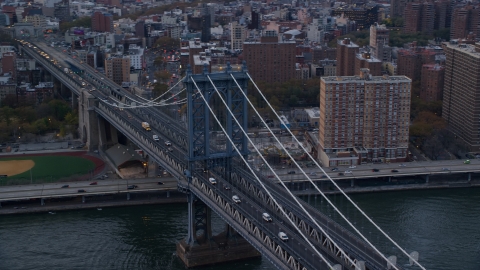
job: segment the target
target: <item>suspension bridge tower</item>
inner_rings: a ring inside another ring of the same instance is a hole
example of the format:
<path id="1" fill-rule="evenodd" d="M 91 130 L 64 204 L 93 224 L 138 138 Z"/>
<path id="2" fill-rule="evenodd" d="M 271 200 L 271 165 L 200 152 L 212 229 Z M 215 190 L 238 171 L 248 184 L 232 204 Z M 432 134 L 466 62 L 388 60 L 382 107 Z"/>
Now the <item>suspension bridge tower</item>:
<path id="1" fill-rule="evenodd" d="M 242 130 L 247 130 L 247 101 L 242 92 L 246 93 L 249 79 L 245 62 L 240 70 L 234 71 L 228 63 L 225 72 L 215 73 L 210 73 L 205 65 L 201 74 L 192 74 L 189 66 L 184 82 L 187 93 L 188 141 L 188 169 L 186 173 L 189 183 L 193 177 L 202 177 L 208 180 L 216 175 L 227 181 L 231 178 L 232 159 L 239 154 L 230 142 L 231 140 L 242 156 L 247 157 L 248 153 L 248 143 L 246 135 Z M 261 255 L 253 247 L 227 224 L 225 230 L 217 235 L 212 235 L 211 220 L 211 209 L 191 192 L 188 192 L 188 236 L 177 244 L 177 254 L 187 267 L 191 267 L 256 257 Z M 233 115 L 229 113 L 219 95 L 225 100 Z M 230 139 L 226 139 L 227 135 Z"/>

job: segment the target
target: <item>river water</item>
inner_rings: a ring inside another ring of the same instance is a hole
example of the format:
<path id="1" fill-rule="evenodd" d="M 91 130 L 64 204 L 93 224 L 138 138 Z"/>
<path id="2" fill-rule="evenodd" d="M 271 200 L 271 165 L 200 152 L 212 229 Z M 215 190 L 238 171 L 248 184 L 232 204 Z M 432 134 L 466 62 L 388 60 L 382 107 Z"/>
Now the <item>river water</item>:
<path id="1" fill-rule="evenodd" d="M 17 270 L 34 269 L 38 270 L 65 269 L 185 269 L 180 260 L 175 257 L 175 242 L 186 236 L 187 207 L 185 204 L 161 205 L 97 209 L 60 212 L 54 214 L 36 214 L 0 216 L 0 270 Z M 467 269 L 480 270 L 480 188 L 455 189 L 408 191 L 352 195 L 353 200 L 394 239 L 403 247 L 409 251 L 416 250 L 420 253 L 420 261 L 428 269 L 442 270 Z M 199 268 L 213 270 L 227 269 L 231 270 L 274 269 L 267 260 L 257 259 Z M 215 231 L 220 231 L 224 226 L 220 218 L 214 216 L 213 225 Z M 322 209 L 315 200 L 312 204 Z M 339 203 L 341 198 L 331 197 Z M 405 267 L 409 269 L 420 269 L 417 267 Z"/>

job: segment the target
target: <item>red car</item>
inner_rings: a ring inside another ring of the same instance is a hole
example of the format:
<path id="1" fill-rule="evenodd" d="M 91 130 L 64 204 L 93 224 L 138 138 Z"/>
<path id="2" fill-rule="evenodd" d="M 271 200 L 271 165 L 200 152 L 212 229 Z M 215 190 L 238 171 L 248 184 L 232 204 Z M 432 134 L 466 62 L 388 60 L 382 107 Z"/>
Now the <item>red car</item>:
<path id="1" fill-rule="evenodd" d="M 97 182 L 93 182 L 88 185 L 97 185 Z"/>

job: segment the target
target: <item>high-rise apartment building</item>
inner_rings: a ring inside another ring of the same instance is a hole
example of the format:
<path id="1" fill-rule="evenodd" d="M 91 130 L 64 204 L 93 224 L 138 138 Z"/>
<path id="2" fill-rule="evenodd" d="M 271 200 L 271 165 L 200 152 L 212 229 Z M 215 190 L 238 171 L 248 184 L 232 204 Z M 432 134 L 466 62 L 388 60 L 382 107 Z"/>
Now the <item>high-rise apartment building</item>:
<path id="1" fill-rule="evenodd" d="M 398 50 L 397 63 L 397 75 L 405 75 L 413 81 L 419 80 L 421 72 L 421 66 L 422 64 L 420 55 L 415 52 L 416 51 L 405 49 Z"/>
<path id="2" fill-rule="evenodd" d="M 4 73 L 8 73 L 12 74 L 12 78 L 15 82 L 16 80 L 16 53 L 12 51 L 8 52 L 3 53 L 1 60 L 2 67 L 2 72 Z"/>
<path id="3" fill-rule="evenodd" d="M 411 2 L 406 4 L 405 11 L 405 26 L 402 30 L 406 33 L 410 33 L 421 32 L 429 35 L 433 34 L 434 27 L 435 23 L 435 7 L 433 3 L 429 2 Z"/>
<path id="4" fill-rule="evenodd" d="M 70 10 L 69 1 L 67 0 L 63 0 L 54 4 L 54 17 L 58 18 L 61 22 L 68 22 L 72 20 L 72 18 L 70 14 Z"/>
<path id="5" fill-rule="evenodd" d="M 279 82 L 280 83 L 288 81 L 295 78 L 296 62 L 296 42 L 288 40 L 279 41 L 276 31 L 266 31 L 265 35 L 261 37 L 259 42 L 244 42 L 243 47 L 243 55 L 250 73 L 255 81 L 261 81 L 269 83 Z"/>
<path id="6" fill-rule="evenodd" d="M 472 151 L 480 151 L 480 114 L 478 113 L 480 110 L 480 42 L 474 45 L 468 44 L 459 44 L 456 40 L 452 40 L 448 43 L 444 43 L 443 47 L 446 54 L 446 60 L 443 98 L 442 117 L 446 120 L 449 130 L 464 141 Z"/>
<path id="7" fill-rule="evenodd" d="M 468 6 L 460 7 L 454 9 L 451 21 L 452 23 L 450 35 L 450 39 L 459 39 L 466 38 L 471 31 L 476 37 L 480 37 L 480 6 L 466 5 Z"/>
<path id="8" fill-rule="evenodd" d="M 126 56 L 127 57 L 109 57 L 105 59 L 105 75 L 116 83 L 120 85 L 124 82 L 129 82 L 130 80 L 130 58 Z"/>
<path id="9" fill-rule="evenodd" d="M 246 36 L 246 32 L 245 27 L 237 22 L 232 22 L 231 24 L 230 22 L 231 40 L 231 49 L 234 50 L 242 50 L 243 46 L 243 42 L 245 41 Z"/>
<path id="10" fill-rule="evenodd" d="M 370 76 L 368 69 L 362 69 L 360 76 L 322 77 L 320 83 L 320 108 L 319 131 L 319 158 L 325 166 L 360 164 L 366 162 L 402 162 L 407 158 L 410 115 L 410 100 L 411 80 L 404 76 Z"/>
<path id="11" fill-rule="evenodd" d="M 98 32 L 106 32 L 113 33 L 114 29 L 113 24 L 113 17 L 111 14 L 97 11 L 93 14 L 92 21 L 92 30 Z"/>
<path id="12" fill-rule="evenodd" d="M 441 101 L 443 96 L 444 80 L 445 69 L 443 66 L 436 64 L 426 64 L 422 66 L 421 77 L 421 83 L 420 98 L 426 102 L 437 101 Z"/>
<path id="13" fill-rule="evenodd" d="M 413 0 L 391 0 L 390 3 L 390 16 L 393 17 L 404 17 L 405 13 L 405 7 L 407 3 L 407 2 L 411 2 Z"/>
<path id="14" fill-rule="evenodd" d="M 339 76 L 351 76 L 355 75 L 355 64 L 354 66 L 356 55 L 359 50 L 359 46 L 351 41 L 350 39 L 346 38 L 342 40 L 337 40 L 337 52 L 336 50 L 337 55 L 336 60 L 337 58 L 336 75 Z"/>
<path id="15" fill-rule="evenodd" d="M 370 44 L 369 44 L 372 49 L 372 53 L 374 57 L 382 61 L 391 61 L 391 49 L 389 46 L 389 29 L 387 29 L 385 25 L 380 25 L 376 23 L 370 27 Z"/>

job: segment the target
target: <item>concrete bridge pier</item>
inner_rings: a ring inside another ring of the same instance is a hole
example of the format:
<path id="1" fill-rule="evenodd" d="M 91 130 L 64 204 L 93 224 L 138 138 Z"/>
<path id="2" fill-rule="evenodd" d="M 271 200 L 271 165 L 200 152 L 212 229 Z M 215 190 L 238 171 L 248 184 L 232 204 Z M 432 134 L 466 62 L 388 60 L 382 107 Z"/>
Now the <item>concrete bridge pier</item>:
<path id="1" fill-rule="evenodd" d="M 41 206 L 44 206 L 45 204 L 44 198 L 41 198 Z"/>
<path id="2" fill-rule="evenodd" d="M 177 255 L 184 263 L 187 268 L 195 267 L 233 261 L 251 258 L 259 257 L 260 253 L 253 248 L 250 244 L 237 233 L 228 225 L 225 230 L 217 235 L 212 235 L 211 224 L 211 209 L 196 197 L 194 194 L 190 193 L 188 195 L 188 209 L 189 215 L 188 234 L 186 238 L 177 243 Z"/>
<path id="3" fill-rule="evenodd" d="M 351 187 L 354 187 L 355 183 L 355 179 L 351 179 L 351 184 L 350 182 Z"/>
<path id="4" fill-rule="evenodd" d="M 426 183 L 429 183 L 429 175 L 426 175 L 425 180 L 426 178 Z"/>
<path id="5" fill-rule="evenodd" d="M 471 180 L 471 173 L 468 173 L 468 178 L 467 179 L 469 183 Z"/>
<path id="6" fill-rule="evenodd" d="M 94 109 L 95 103 L 99 101 L 95 99 L 95 97 L 88 93 L 88 91 L 82 91 L 79 97 L 79 104 L 78 108 L 79 112 L 79 132 L 81 140 L 85 143 L 88 149 L 98 149 L 99 143 L 99 129 L 98 120 L 99 118 Z"/>

